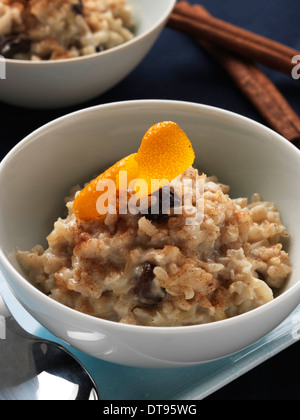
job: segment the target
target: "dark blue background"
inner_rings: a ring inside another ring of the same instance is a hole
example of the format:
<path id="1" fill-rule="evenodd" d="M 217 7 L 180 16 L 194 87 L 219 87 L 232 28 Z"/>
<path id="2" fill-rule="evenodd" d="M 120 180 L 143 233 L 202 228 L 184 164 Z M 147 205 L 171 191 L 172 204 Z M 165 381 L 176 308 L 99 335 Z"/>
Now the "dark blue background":
<path id="1" fill-rule="evenodd" d="M 0 160 L 19 141 L 35 129 L 57 117 L 84 107 L 116 101 L 136 99 L 171 99 L 197 102 L 219 107 L 236 112 L 263 123 L 264 122 L 250 103 L 246 100 L 223 70 L 188 36 L 166 27 L 159 40 L 148 55 L 132 74 L 117 86 L 105 94 L 93 100 L 75 107 L 51 111 L 27 110 L 0 103 L 1 151 Z M 198 3 L 203 5 L 215 16 L 233 23 L 291 46 L 300 51 L 300 34 L 299 30 L 300 0 L 191 0 L 191 3 Z M 299 357 L 300 342 L 288 349 L 211 396 L 209 399 L 256 400 L 261 399 L 287 399 L 300 400 L 300 389 L 299 385 L 300 363 Z M 289 76 L 264 68 L 269 76 L 288 100 L 296 112 L 300 115 L 300 84 Z"/>

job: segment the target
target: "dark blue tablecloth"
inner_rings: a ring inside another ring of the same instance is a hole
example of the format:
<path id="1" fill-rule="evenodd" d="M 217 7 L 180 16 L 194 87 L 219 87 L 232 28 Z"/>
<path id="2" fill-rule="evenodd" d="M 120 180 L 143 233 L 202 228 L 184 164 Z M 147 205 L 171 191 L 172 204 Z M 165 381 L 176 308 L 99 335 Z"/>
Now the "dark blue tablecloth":
<path id="1" fill-rule="evenodd" d="M 136 99 L 172 99 L 197 102 L 227 109 L 241 114 L 263 123 L 264 122 L 251 104 L 246 100 L 223 70 L 188 36 L 169 28 L 165 28 L 161 36 L 149 54 L 143 61 L 125 80 L 105 94 L 93 100 L 75 107 L 49 111 L 27 110 L 0 103 L 1 140 L 0 159 L 17 143 L 30 132 L 53 119 L 70 112 L 94 105 L 116 101 Z M 300 34 L 299 30 L 300 0 L 191 0 L 191 3 L 198 3 L 203 5 L 215 16 L 294 47 L 300 51 Z M 209 399 L 289 399 L 300 400 L 299 378 L 300 370 L 299 352 L 300 346 L 299 342 L 288 349 L 213 395 Z M 264 68 L 269 76 L 288 100 L 296 112 L 300 115 L 300 84 L 289 76 Z"/>

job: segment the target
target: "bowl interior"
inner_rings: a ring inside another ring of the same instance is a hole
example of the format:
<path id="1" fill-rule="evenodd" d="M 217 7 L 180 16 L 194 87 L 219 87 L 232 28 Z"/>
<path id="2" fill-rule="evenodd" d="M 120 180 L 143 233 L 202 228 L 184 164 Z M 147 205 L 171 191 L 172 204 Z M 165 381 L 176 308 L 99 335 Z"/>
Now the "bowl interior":
<path id="1" fill-rule="evenodd" d="M 197 156 L 195 166 L 209 175 L 217 175 L 220 181 L 231 186 L 231 197 L 236 198 L 241 196 L 250 198 L 253 193 L 259 192 L 265 200 L 274 202 L 281 213 L 283 222 L 291 235 L 286 247 L 290 253 L 293 266 L 293 272 L 286 286 L 288 289 L 300 279 L 300 230 L 299 215 L 300 205 L 299 190 L 300 168 L 300 152 L 277 134 L 254 122 L 222 110 L 194 104 L 170 101 L 134 101 L 100 106 L 84 110 L 59 119 L 41 128 L 22 141 L 0 164 L 0 187 L 1 191 L 0 214 L 0 250 L 18 271 L 23 273 L 14 256 L 17 248 L 28 249 L 37 244 L 47 245 L 45 239 L 52 229 L 54 221 L 64 212 L 64 199 L 70 188 L 78 184 L 82 184 L 121 158 L 137 151 L 144 134 L 149 127 L 158 121 L 169 120 L 177 122 L 187 134 L 191 140 Z"/>
<path id="2" fill-rule="evenodd" d="M 69 63 L 88 60 L 92 56 L 100 57 L 98 56 L 109 54 L 116 50 L 123 48 L 137 41 L 137 38 L 145 35 L 150 31 L 160 25 L 168 16 L 171 12 L 177 0 L 151 0 L 151 2 L 148 0 L 126 0 L 126 2 L 132 9 L 132 16 L 134 24 L 134 28 L 133 31 L 135 36 L 132 40 L 118 46 L 105 51 L 101 53 L 66 59 L 47 61 L 32 61 L 26 60 L 6 59 L 6 62 L 14 66 L 19 65 L 30 65 L 34 66 L 38 65 L 44 67 L 48 64 L 55 65 L 62 63 Z"/>
<path id="3" fill-rule="evenodd" d="M 149 30 L 155 25 L 165 16 L 170 12 L 176 1 L 174 0 L 166 0 L 162 2 L 161 0 L 151 0 L 151 2 L 148 0 L 127 0 L 127 4 L 132 7 L 132 11 L 133 19 L 135 23 L 135 31 L 134 29 L 135 37 L 145 33 Z"/>

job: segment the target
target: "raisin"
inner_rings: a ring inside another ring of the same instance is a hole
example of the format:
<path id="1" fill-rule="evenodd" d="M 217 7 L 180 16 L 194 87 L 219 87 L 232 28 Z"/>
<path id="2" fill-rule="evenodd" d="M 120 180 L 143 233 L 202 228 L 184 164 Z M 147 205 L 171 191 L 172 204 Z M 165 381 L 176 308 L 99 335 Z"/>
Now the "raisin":
<path id="1" fill-rule="evenodd" d="M 265 282 L 266 280 L 265 275 L 260 272 L 261 271 L 256 270 L 257 276 L 258 274 L 258 279 L 259 279 Z"/>
<path id="2" fill-rule="evenodd" d="M 167 187 L 163 187 L 151 195 L 157 199 L 157 203 L 153 211 L 150 206 L 148 213 L 144 216 L 150 221 L 158 223 L 162 223 L 167 220 L 170 216 L 170 210 L 181 205 L 181 202 L 172 188 Z"/>
<path id="3" fill-rule="evenodd" d="M 30 39 L 26 37 L 22 36 L 18 34 L 10 34 L 5 36 L 0 39 L 0 54 L 6 58 L 13 58 L 16 54 L 21 53 L 27 54 L 30 51 L 31 43 Z"/>
<path id="4" fill-rule="evenodd" d="M 104 45 L 100 43 L 95 49 L 97 53 L 104 51 L 105 49 Z"/>
<path id="5" fill-rule="evenodd" d="M 78 0 L 78 3 L 76 4 L 71 5 L 71 8 L 73 12 L 77 15 L 82 15 L 83 13 L 83 6 L 84 8 L 82 1 L 83 0 Z"/>
<path id="6" fill-rule="evenodd" d="M 155 266 L 149 262 L 145 262 L 143 265 L 143 269 L 136 286 L 135 291 L 136 294 L 140 303 L 147 306 L 154 306 L 161 302 L 165 298 L 166 294 L 165 290 L 158 286 L 154 285 L 153 281 L 155 277 L 154 270 Z"/>

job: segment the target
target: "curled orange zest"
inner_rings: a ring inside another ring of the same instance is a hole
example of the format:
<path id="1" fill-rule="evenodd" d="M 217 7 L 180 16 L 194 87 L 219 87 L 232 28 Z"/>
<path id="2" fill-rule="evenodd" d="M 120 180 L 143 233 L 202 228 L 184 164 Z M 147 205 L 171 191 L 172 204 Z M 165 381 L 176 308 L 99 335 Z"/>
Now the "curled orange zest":
<path id="1" fill-rule="evenodd" d="M 143 179 L 147 182 L 150 193 L 156 192 L 151 187 L 151 180 L 155 179 L 164 181 L 160 183 L 160 188 L 167 184 L 181 174 L 194 163 L 195 156 L 193 148 L 191 143 L 184 131 L 175 123 L 171 121 L 164 121 L 154 125 L 148 130 L 144 136 L 136 157 L 139 169 L 139 178 Z"/>
<path id="2" fill-rule="evenodd" d="M 113 180 L 116 184 L 116 191 L 119 191 L 119 175 L 120 171 L 127 171 L 127 188 L 131 181 L 140 179 L 146 181 L 147 188 L 138 186 L 133 189 L 138 198 L 142 198 L 145 194 L 149 195 L 170 182 L 182 173 L 193 164 L 195 157 L 191 142 L 183 131 L 176 123 L 169 121 L 165 121 L 156 124 L 149 129 L 144 136 L 138 152 L 122 159 L 94 180 L 76 196 L 73 207 L 76 217 L 83 221 L 88 221 L 103 217 L 97 210 L 96 203 L 102 192 L 97 190 L 98 183 L 102 180 Z M 158 180 L 160 184 L 154 183 L 152 180 Z"/>
<path id="3" fill-rule="evenodd" d="M 102 180 L 109 179 L 116 182 L 118 189 L 118 185 L 117 178 L 120 171 L 127 171 L 128 176 L 128 180 L 136 178 L 137 174 L 137 165 L 135 159 L 136 154 L 132 154 L 124 158 L 115 164 L 100 175 L 85 187 L 76 197 L 73 206 L 73 210 L 77 218 L 83 221 L 90 221 L 95 219 L 101 217 L 97 210 L 96 204 L 98 199 L 103 192 L 97 190 L 97 187 Z"/>

